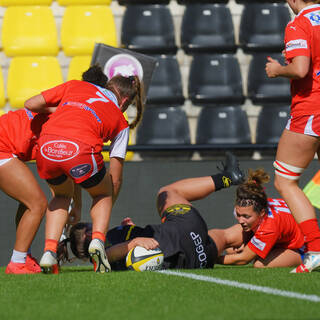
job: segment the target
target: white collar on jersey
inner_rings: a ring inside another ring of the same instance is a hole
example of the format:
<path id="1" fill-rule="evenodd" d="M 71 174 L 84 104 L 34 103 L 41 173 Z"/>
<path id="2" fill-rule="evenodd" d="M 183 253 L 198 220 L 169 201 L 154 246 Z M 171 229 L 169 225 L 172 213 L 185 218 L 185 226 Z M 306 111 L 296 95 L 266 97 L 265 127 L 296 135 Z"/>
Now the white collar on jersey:
<path id="1" fill-rule="evenodd" d="M 120 107 L 119 107 L 117 99 L 115 95 L 112 91 L 108 90 L 105 88 L 101 87 L 97 85 L 95 85 L 99 91 L 100 91 L 108 98 L 120 109 Z"/>
<path id="2" fill-rule="evenodd" d="M 306 10 L 307 10 L 315 8 L 319 8 L 320 10 L 320 4 L 315 4 L 307 6 L 300 11 L 297 15 L 298 16 L 304 12 Z"/>

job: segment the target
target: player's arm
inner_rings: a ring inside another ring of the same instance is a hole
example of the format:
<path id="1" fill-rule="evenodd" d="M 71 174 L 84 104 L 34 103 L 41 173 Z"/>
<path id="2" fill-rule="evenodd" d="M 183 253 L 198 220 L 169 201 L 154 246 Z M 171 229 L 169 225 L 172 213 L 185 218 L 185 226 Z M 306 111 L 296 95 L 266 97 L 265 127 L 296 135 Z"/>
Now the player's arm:
<path id="1" fill-rule="evenodd" d="M 258 256 L 257 255 L 257 254 L 251 250 L 248 246 L 245 246 L 242 252 L 233 254 L 229 254 L 222 256 L 221 255 L 218 259 L 218 264 L 231 265 L 245 265 L 249 263 Z"/>
<path id="2" fill-rule="evenodd" d="M 124 258 L 125 258 L 129 251 L 137 246 L 141 246 L 148 250 L 152 250 L 157 248 L 158 246 L 159 248 L 159 244 L 154 238 L 150 238 L 138 237 L 131 240 L 117 244 L 106 249 L 106 253 L 109 261 L 112 262 L 120 260 Z"/>
<path id="3" fill-rule="evenodd" d="M 290 64 L 283 66 L 276 60 L 268 56 L 268 61 L 265 69 L 268 77 L 270 78 L 281 77 L 285 77 L 291 79 L 300 79 L 304 78 L 307 74 L 309 70 L 310 66 L 310 57 L 306 56 L 297 56 L 292 59 Z"/>
<path id="4" fill-rule="evenodd" d="M 24 106 L 26 108 L 30 110 L 31 111 L 38 113 L 53 113 L 56 109 L 57 106 L 47 106 L 46 100 L 42 94 L 39 94 L 32 97 L 25 101 Z"/>

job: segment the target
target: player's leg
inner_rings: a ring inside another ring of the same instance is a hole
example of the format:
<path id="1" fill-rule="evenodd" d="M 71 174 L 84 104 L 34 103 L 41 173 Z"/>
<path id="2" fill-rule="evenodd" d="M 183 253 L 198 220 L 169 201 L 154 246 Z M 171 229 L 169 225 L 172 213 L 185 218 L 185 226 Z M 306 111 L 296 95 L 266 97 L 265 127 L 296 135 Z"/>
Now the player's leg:
<path id="1" fill-rule="evenodd" d="M 96 178 L 91 179 L 91 186 L 88 186 L 87 181 L 82 184 L 86 189 L 92 198 L 92 204 L 90 213 L 92 220 L 92 240 L 89 246 L 89 253 L 94 263 L 94 271 L 103 273 L 111 270 L 111 268 L 106 255 L 104 246 L 106 234 L 110 219 L 113 202 L 112 196 L 113 192 L 112 182 L 110 174 L 104 170 L 101 170 L 97 173 Z M 99 175 L 104 174 L 101 179 Z"/>
<path id="2" fill-rule="evenodd" d="M 63 182 L 59 181 L 55 184 L 55 179 L 49 180 L 50 184 L 49 185 L 53 197 L 48 206 L 46 214 L 45 239 L 45 244 L 44 253 L 40 261 L 40 265 L 45 273 L 58 273 L 57 254 L 56 256 L 58 243 L 68 218 L 68 211 L 72 196 L 73 196 L 73 190 L 74 185 L 72 179 L 68 178 L 64 176 Z"/>
<path id="3" fill-rule="evenodd" d="M 313 159 L 315 154 L 318 150 L 319 146 L 319 138 L 294 132 L 285 129 L 279 142 L 276 158 L 274 165 L 276 169 L 275 180 L 275 186 L 288 205 L 295 219 L 299 224 L 306 240 L 307 252 L 318 252 L 318 258 L 314 255 L 307 254 L 304 263 L 309 271 L 311 271 L 320 265 L 320 232 L 316 217 L 315 210 L 309 200 L 300 188 L 298 184 L 300 176 L 303 171 Z"/>
<path id="4" fill-rule="evenodd" d="M 158 193 L 157 203 L 157 207 L 160 215 L 169 207 L 175 204 L 190 204 L 190 202 L 204 198 L 210 194 L 221 189 L 230 187 L 232 185 L 236 185 L 242 182 L 244 178 L 244 174 L 240 168 L 237 158 L 231 153 L 227 151 L 225 163 L 222 163 L 223 167 L 222 170 L 218 168 L 220 172 L 214 175 L 180 180 L 161 188 Z"/>
<path id="5" fill-rule="evenodd" d="M 16 158 L 14 158 L 9 161 L 0 167 L 0 189 L 11 197 L 23 203 L 25 208 L 19 222 L 16 232 L 16 240 L 13 253 L 11 260 L 13 267 L 13 263 L 25 264 L 28 250 L 35 236 L 45 212 L 47 204 L 46 198 L 38 183 L 29 168 L 21 161 Z M 12 273 L 16 273 L 13 269 Z M 20 273 L 24 273 L 22 269 Z M 10 271 L 8 267 L 8 274 Z"/>
<path id="6" fill-rule="evenodd" d="M 289 249 L 276 248 L 271 251 L 265 259 L 257 258 L 253 265 L 255 268 L 276 267 L 292 267 L 300 265 L 302 263 L 302 259 L 300 253 L 297 251 Z"/>

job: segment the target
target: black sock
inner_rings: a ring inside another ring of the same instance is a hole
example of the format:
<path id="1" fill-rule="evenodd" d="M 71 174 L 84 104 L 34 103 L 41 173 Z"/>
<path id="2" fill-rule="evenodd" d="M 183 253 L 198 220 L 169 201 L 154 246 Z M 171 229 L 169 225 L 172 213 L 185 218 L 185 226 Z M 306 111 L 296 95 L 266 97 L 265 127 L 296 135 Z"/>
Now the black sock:
<path id="1" fill-rule="evenodd" d="M 215 191 L 218 191 L 224 188 L 227 188 L 231 186 L 232 185 L 232 181 L 231 178 L 223 174 L 219 173 L 220 174 L 216 174 L 212 176 L 211 176 L 214 182 L 215 186 Z"/>

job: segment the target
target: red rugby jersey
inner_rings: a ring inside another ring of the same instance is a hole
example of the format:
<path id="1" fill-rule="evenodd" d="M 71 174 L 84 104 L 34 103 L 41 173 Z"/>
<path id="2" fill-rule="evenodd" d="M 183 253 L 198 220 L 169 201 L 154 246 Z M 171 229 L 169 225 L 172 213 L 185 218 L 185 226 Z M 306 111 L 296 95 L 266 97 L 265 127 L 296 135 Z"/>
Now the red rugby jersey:
<path id="1" fill-rule="evenodd" d="M 264 217 L 253 237 L 251 239 L 247 246 L 264 260 L 272 248 L 298 249 L 302 247 L 304 243 L 304 237 L 298 225 L 294 219 L 288 207 L 283 199 L 274 199 L 268 198 L 269 208 L 268 212 Z"/>
<path id="2" fill-rule="evenodd" d="M 21 161 L 27 161 L 35 159 L 35 148 L 34 150 L 35 143 L 40 134 L 42 126 L 48 119 L 48 114 L 37 114 L 25 109 L 21 109 L 16 111 L 10 111 L 0 117 L 0 152 L 15 154 Z"/>
<path id="3" fill-rule="evenodd" d="M 48 106 L 58 106 L 55 112 L 51 115 L 50 120 L 43 127 L 42 134 L 50 134 L 62 136 L 66 138 L 75 139 L 90 145 L 94 146 L 98 145 L 102 146 L 103 142 L 112 141 L 120 132 L 128 127 L 128 123 L 123 114 L 118 107 L 116 98 L 112 92 L 84 81 L 72 80 L 42 92 L 42 94 Z"/>
<path id="4" fill-rule="evenodd" d="M 292 98 L 291 113 L 295 116 L 319 114 L 320 112 L 320 5 L 310 5 L 305 8 L 287 25 L 285 33 L 285 50 L 286 60 L 290 63 L 293 58 L 297 56 L 307 56 L 311 58 L 311 62 L 309 72 L 305 78 L 298 80 L 291 80 L 291 88 Z"/>

